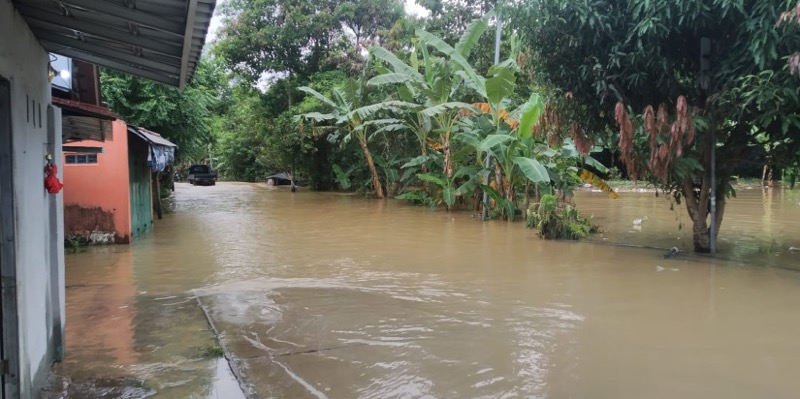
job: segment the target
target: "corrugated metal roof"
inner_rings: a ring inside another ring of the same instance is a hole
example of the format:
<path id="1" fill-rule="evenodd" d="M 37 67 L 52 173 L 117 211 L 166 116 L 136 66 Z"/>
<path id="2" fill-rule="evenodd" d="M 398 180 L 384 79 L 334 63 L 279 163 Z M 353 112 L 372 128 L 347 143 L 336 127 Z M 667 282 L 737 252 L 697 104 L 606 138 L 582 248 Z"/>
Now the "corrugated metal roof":
<path id="1" fill-rule="evenodd" d="M 143 128 L 134 126 L 128 126 L 128 131 L 136 135 L 144 140 L 150 144 L 154 145 L 158 145 L 168 147 L 177 147 L 177 145 L 164 138 L 159 134 Z"/>
<path id="2" fill-rule="evenodd" d="M 130 74 L 147 78 L 171 85 L 182 87 L 194 73 L 201 54 L 209 24 L 215 7 L 215 0 L 13 0 L 13 3 L 47 51 L 82 60 Z"/>

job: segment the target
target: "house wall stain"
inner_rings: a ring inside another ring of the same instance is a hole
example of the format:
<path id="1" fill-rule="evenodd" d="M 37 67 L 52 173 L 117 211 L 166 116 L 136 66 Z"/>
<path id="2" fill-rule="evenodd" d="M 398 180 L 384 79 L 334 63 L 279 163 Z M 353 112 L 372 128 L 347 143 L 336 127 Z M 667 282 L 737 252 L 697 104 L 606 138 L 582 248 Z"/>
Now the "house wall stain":
<path id="1" fill-rule="evenodd" d="M 114 220 L 115 218 L 114 211 L 109 211 L 99 207 L 84 207 L 77 205 L 65 205 L 64 215 L 66 235 L 75 235 L 83 237 L 91 244 L 109 244 L 116 243 L 121 244 L 130 242 L 130 237 L 126 235 L 121 235 L 117 233 Z"/>

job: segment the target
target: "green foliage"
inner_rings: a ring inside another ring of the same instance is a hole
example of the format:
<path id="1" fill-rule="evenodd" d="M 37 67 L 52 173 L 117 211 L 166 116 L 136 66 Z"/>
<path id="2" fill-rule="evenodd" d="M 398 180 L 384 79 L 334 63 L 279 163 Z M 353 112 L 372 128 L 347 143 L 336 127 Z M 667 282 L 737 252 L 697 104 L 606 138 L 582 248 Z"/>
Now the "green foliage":
<path id="1" fill-rule="evenodd" d="M 570 204 L 560 204 L 554 195 L 547 194 L 542 196 L 541 201 L 535 204 L 527 210 L 526 225 L 532 229 L 537 229 L 540 236 L 546 239 L 568 239 L 575 240 L 587 237 L 589 235 L 597 232 L 598 228 L 592 224 L 590 220 L 580 216 L 576 208 Z"/>
<path id="2" fill-rule="evenodd" d="M 531 182 L 538 183 L 546 183 L 550 181 L 550 177 L 546 169 L 536 158 L 512 157 L 512 162 L 518 166 L 524 176 L 528 178 Z"/>
<path id="3" fill-rule="evenodd" d="M 69 252 L 77 252 L 89 246 L 89 241 L 87 237 L 77 234 L 66 234 L 64 241 L 64 248 Z"/>
<path id="4" fill-rule="evenodd" d="M 380 1 L 330 1 L 312 5 L 305 0 L 282 6 L 278 0 L 233 0 L 228 6 L 223 36 L 216 52 L 226 56 L 237 80 L 249 84 L 264 76 L 273 82 L 265 93 L 236 87 L 232 92 L 229 119 L 223 124 L 217 147 L 220 171 L 227 177 L 258 179 L 273 168 L 292 169 L 327 184 L 314 184 L 314 188 L 339 188 L 360 191 L 372 188 L 377 194 L 385 187 L 388 196 L 430 206 L 444 206 L 449 210 L 475 208 L 483 190 L 492 198 L 492 216 L 515 219 L 534 191 L 549 192 L 553 183 L 561 193 L 567 193 L 576 182 L 574 166 L 595 160 L 548 147 L 543 138 L 532 137 L 532 129 L 544 110 L 544 95 L 529 85 L 531 79 L 518 67 L 519 43 L 511 30 L 504 31 L 503 62 L 492 66 L 493 36 L 484 34 L 494 14 L 488 11 L 493 2 L 471 3 L 456 1 L 423 3 L 435 10 L 426 21 L 401 20 L 390 23 L 375 11 Z M 360 32 L 367 36 L 386 35 L 381 47 L 371 47 L 368 61 L 351 49 L 373 41 L 361 39 Z M 323 19 L 311 28 L 309 22 L 322 17 L 320 9 L 347 20 L 336 26 Z M 345 39 L 337 34 L 342 28 L 356 34 Z M 304 47 L 304 57 L 286 57 Z M 483 166 L 487 156 L 495 161 L 490 169 Z M 283 24 L 296 23 L 296 32 L 292 32 Z M 375 21 L 364 20 L 363 15 L 378 17 Z M 301 16 L 299 10 L 318 10 Z M 324 48 L 317 45 L 320 40 L 331 45 Z M 339 39 L 356 41 L 343 45 Z M 351 60 L 341 65 L 341 56 Z"/>
<path id="5" fill-rule="evenodd" d="M 413 204 L 430 206 L 434 206 L 434 200 L 430 196 L 427 191 L 421 190 L 415 191 L 410 191 L 394 197 L 395 199 L 408 201 L 409 203 Z"/>
<path id="6" fill-rule="evenodd" d="M 179 146 L 177 156 L 179 162 L 201 161 L 208 157 L 208 145 L 214 142 L 212 130 L 216 120 L 215 114 L 224 112 L 224 105 L 220 101 L 227 86 L 221 61 L 210 58 L 203 58 L 198 66 L 194 79 L 182 90 L 145 79 L 101 69 L 101 87 L 104 100 L 113 111 L 122 116 L 128 124 L 142 127 L 155 131 Z"/>
<path id="7" fill-rule="evenodd" d="M 518 205 L 517 196 L 521 191 L 527 197 L 533 184 L 549 186 L 552 176 L 563 192 L 579 181 L 573 172 L 570 179 L 559 179 L 571 165 L 583 160 L 577 153 L 565 155 L 549 149 L 548 144 L 532 139 L 531 131 L 545 108 L 542 99 L 536 92 L 526 97 L 527 101 L 519 99 L 516 90 L 519 71 L 512 52 L 509 59 L 488 69 L 486 77 L 481 76 L 468 60 L 493 14 L 488 14 L 470 24 L 454 47 L 436 34 L 420 30 L 416 32 L 418 40 L 407 63 L 400 56 L 380 47 L 373 48 L 370 53 L 378 62 L 377 70 L 380 74 L 370 79 L 368 85 L 395 88 L 394 98 L 401 98 L 407 103 L 416 100 L 418 107 L 409 107 L 395 118 L 382 122 L 388 131 L 412 132 L 420 144 L 421 155 L 404 164 L 405 176 L 414 175 L 432 188 L 429 193 L 434 200 L 452 210 L 460 199 L 471 198 L 478 187 L 493 191 L 489 195 L 500 196 L 493 201 L 497 210 L 496 215 L 513 219 Z M 483 169 L 483 159 L 489 155 L 499 164 L 496 170 Z M 486 180 L 494 171 L 495 187 L 486 184 Z M 483 101 L 478 108 L 466 101 Z M 518 106 L 512 112 L 507 111 L 513 104 Z M 591 158 L 584 158 L 589 161 L 601 165 Z"/>
<path id="8" fill-rule="evenodd" d="M 421 28 L 436 35 L 448 43 L 454 44 L 457 49 L 462 50 L 460 39 L 474 24 L 479 23 L 481 18 L 491 11 L 495 9 L 498 3 L 496 0 L 417 0 L 416 2 L 428 10 L 431 14 L 422 21 Z M 479 71 L 486 71 L 493 64 L 494 44 L 494 35 L 484 35 L 478 37 L 466 53 L 475 69 Z M 504 36 L 502 50 L 508 52 L 508 39 Z"/>
<path id="9" fill-rule="evenodd" d="M 291 107 L 278 99 L 285 98 L 286 86 L 283 81 L 272 86 L 266 93 L 244 86 L 236 86 L 230 89 L 225 101 L 229 108 L 215 130 L 216 143 L 214 151 L 218 160 L 216 165 L 221 177 L 229 180 L 260 181 L 267 175 L 279 172 L 293 172 L 297 176 L 308 181 L 314 189 L 332 189 L 335 183 L 332 168 L 331 151 L 335 150 L 327 139 L 328 133 L 311 126 L 302 126 L 294 118 L 295 114 L 309 111 L 320 106 L 319 100 L 309 96 Z M 345 78 L 341 72 L 331 71 L 310 76 L 311 84 L 322 91 L 328 91 Z"/>
<path id="10" fill-rule="evenodd" d="M 445 178 L 436 176 L 431 174 L 418 174 L 417 176 L 420 180 L 435 184 L 439 188 L 439 192 L 442 199 L 448 209 L 454 205 L 455 201 L 455 189 L 449 180 Z"/>
<path id="11" fill-rule="evenodd" d="M 800 127 L 798 77 L 789 73 L 785 56 L 800 48 L 800 30 L 789 24 L 777 24 L 780 13 L 796 5 L 795 1 L 779 0 L 753 1 L 724 0 L 709 2 L 661 2 L 638 0 L 592 0 L 581 2 L 562 0 L 537 0 L 525 3 L 512 17 L 512 24 L 522 35 L 531 55 L 539 81 L 570 95 L 583 129 L 598 136 L 606 132 L 612 134 L 597 139 L 608 144 L 618 142 L 633 155 L 628 173 L 643 178 L 678 197 L 684 197 L 695 226 L 695 248 L 707 251 L 709 232 L 707 227 L 709 186 L 716 185 L 719 193 L 730 193 L 729 178 L 741 160 L 752 157 L 757 134 L 763 133 L 770 144 L 784 143 Z M 679 96 L 685 97 L 696 134 L 695 141 L 676 152 L 675 141 L 654 140 L 654 147 L 643 124 L 645 107 L 665 105 L 671 121 L 675 114 Z M 620 101 L 633 121 L 633 137 L 620 139 L 614 108 Z M 669 145 L 672 154 L 666 175 L 653 159 L 662 144 Z M 709 150 L 712 132 L 716 137 L 717 181 L 710 182 L 708 171 L 711 159 Z M 773 153 L 776 162 L 790 162 L 795 153 L 787 146 L 787 150 Z M 702 61 L 699 55 L 704 46 L 710 51 Z M 716 203 L 725 204 L 723 194 Z M 662 173 L 650 173 L 658 168 Z"/>
<path id="12" fill-rule="evenodd" d="M 514 203 L 506 198 L 493 187 L 486 185 L 482 185 L 481 187 L 485 193 L 486 192 L 490 199 L 496 203 L 496 207 L 489 216 L 491 218 L 503 217 L 509 220 L 513 220 L 516 215 L 516 207 Z"/>
<path id="13" fill-rule="evenodd" d="M 222 5 L 223 25 L 214 52 L 227 59 L 233 72 L 254 84 L 267 75 L 267 79 L 281 79 L 287 74 L 304 80 L 317 73 L 332 69 L 344 70 L 350 76 L 355 75 L 362 69 L 363 61 L 356 54 L 364 44 L 376 39 L 380 33 L 391 28 L 403 15 L 402 3 L 397 0 L 386 1 L 370 0 L 301 0 L 297 1 L 273 0 L 229 0 Z"/>
<path id="14" fill-rule="evenodd" d="M 351 181 L 347 173 L 337 164 L 332 165 L 334 173 L 335 173 L 337 182 L 342 189 L 345 190 L 349 189 L 352 186 Z"/>
<path id="15" fill-rule="evenodd" d="M 198 355 L 200 358 L 209 359 L 219 358 L 224 356 L 224 350 L 220 344 L 215 340 L 213 343 L 207 344 L 200 347 L 197 350 Z"/>

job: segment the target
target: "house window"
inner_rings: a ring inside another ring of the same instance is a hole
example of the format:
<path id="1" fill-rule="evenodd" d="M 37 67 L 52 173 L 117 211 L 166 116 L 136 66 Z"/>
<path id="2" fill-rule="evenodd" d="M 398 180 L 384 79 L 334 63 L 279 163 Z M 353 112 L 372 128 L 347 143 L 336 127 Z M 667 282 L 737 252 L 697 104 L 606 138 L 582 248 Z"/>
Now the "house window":
<path id="1" fill-rule="evenodd" d="M 97 164 L 97 154 L 72 154 L 70 155 L 66 155 L 65 160 L 66 164 Z"/>

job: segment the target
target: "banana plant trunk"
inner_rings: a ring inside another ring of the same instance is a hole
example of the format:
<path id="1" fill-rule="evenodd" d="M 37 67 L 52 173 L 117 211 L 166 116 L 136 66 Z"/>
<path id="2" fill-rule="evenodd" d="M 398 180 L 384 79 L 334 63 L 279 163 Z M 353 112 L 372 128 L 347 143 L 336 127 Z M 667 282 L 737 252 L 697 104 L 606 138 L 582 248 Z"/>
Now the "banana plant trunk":
<path id="1" fill-rule="evenodd" d="M 367 161 L 372 177 L 372 183 L 376 193 L 377 198 L 384 199 L 384 194 L 383 190 L 378 173 L 369 149 L 367 145 L 366 137 L 361 137 L 359 134 L 358 139 Z"/>
<path id="2" fill-rule="evenodd" d="M 443 140 L 444 160 L 444 169 L 445 175 L 449 180 L 453 175 L 453 169 L 451 153 L 450 144 L 450 132 L 448 131 L 445 135 Z"/>

